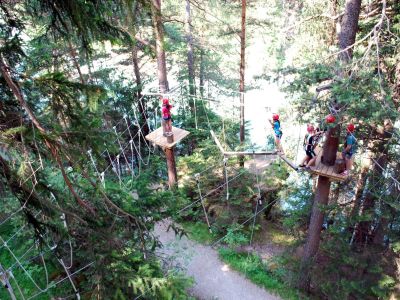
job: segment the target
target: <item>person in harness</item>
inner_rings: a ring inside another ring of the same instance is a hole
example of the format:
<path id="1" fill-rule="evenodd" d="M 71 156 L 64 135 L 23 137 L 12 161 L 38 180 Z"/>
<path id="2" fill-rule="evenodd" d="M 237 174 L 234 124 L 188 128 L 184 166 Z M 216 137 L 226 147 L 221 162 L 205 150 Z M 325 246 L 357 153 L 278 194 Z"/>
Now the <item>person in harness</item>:
<path id="1" fill-rule="evenodd" d="M 314 164 L 317 155 L 314 151 L 315 147 L 317 146 L 321 136 L 323 132 L 321 131 L 316 132 L 316 131 L 313 125 L 309 124 L 308 126 L 307 124 L 307 133 L 304 138 L 303 144 L 306 155 L 299 166 L 300 167 L 304 167 L 308 168 Z"/>
<path id="2" fill-rule="evenodd" d="M 171 136 L 173 135 L 172 128 L 172 120 L 171 113 L 172 105 L 170 105 L 169 100 L 168 98 L 163 98 L 162 101 L 163 102 L 161 111 L 162 115 L 162 122 L 163 132 L 163 136 Z"/>
<path id="3" fill-rule="evenodd" d="M 274 132 L 275 138 L 275 143 L 277 151 L 278 153 L 279 151 L 282 155 L 284 153 L 281 144 L 282 132 L 279 119 L 279 115 L 274 113 L 272 116 L 272 120 L 269 120 L 270 124 L 271 124 Z"/>
<path id="4" fill-rule="evenodd" d="M 347 132 L 346 139 L 342 153 L 342 156 L 345 161 L 346 169 L 346 170 L 339 175 L 348 176 L 351 170 L 353 162 L 353 156 L 356 151 L 356 143 L 357 143 L 356 139 L 353 134 L 355 128 L 354 124 L 350 123 L 347 127 Z"/>

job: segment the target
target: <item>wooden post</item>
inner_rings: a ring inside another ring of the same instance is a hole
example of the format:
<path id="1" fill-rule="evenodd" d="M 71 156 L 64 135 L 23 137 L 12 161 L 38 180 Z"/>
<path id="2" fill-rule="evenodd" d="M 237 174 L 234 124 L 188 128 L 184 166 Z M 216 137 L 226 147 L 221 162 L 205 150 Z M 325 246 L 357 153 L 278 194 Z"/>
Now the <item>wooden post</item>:
<path id="1" fill-rule="evenodd" d="M 176 185 L 177 181 L 177 175 L 175 159 L 174 152 L 174 148 L 165 148 L 165 152 L 167 163 L 168 175 L 168 179 L 169 187 L 172 188 Z"/>
<path id="2" fill-rule="evenodd" d="M 241 24 L 240 43 L 241 47 L 240 56 L 240 83 L 239 87 L 240 97 L 240 143 L 242 147 L 244 145 L 245 137 L 245 131 L 244 108 L 244 100 L 245 78 L 245 58 L 246 36 L 246 4 L 247 6 L 246 0 L 242 0 L 241 12 Z M 244 157 L 240 155 L 239 159 L 241 168 L 244 166 Z"/>

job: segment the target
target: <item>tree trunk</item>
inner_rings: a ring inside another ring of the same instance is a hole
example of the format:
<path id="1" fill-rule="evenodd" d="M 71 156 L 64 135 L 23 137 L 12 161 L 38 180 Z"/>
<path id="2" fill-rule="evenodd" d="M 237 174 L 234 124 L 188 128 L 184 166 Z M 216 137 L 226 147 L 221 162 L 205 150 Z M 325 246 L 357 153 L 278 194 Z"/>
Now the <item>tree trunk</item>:
<path id="1" fill-rule="evenodd" d="M 305 290 L 309 289 L 311 279 L 310 272 L 311 263 L 318 250 L 324 215 L 320 208 L 328 203 L 330 190 L 330 182 L 327 177 L 319 176 L 317 189 L 314 200 L 311 217 L 304 254 L 301 264 L 301 276 L 298 283 L 299 287 Z M 360 12 L 361 0 L 346 0 L 345 16 L 342 21 L 341 30 L 339 34 L 339 46 L 341 50 L 347 49 L 340 53 L 338 57 L 342 62 L 347 62 L 351 59 L 352 55 L 351 47 L 354 43 L 358 26 L 358 17 Z M 330 166 L 334 165 L 338 148 L 339 140 L 339 124 L 327 132 L 327 139 L 324 146 L 323 153 L 322 163 Z"/>
<path id="2" fill-rule="evenodd" d="M 239 87 L 240 97 L 240 144 L 243 146 L 245 139 L 245 131 L 244 108 L 244 100 L 245 78 L 245 63 L 246 29 L 246 0 L 242 0 L 241 23 L 240 46 L 241 44 L 240 61 L 240 83 Z M 240 158 L 240 166 L 243 167 L 244 165 L 244 158 L 242 155 Z"/>
<path id="3" fill-rule="evenodd" d="M 204 49 L 201 48 L 200 51 L 200 64 L 199 77 L 200 93 L 201 97 L 204 97 L 205 74 L 205 70 L 204 53 Z"/>
<path id="4" fill-rule="evenodd" d="M 138 52 L 138 48 L 136 44 L 132 47 L 132 60 L 135 77 L 136 87 L 137 88 L 136 93 L 138 104 L 138 108 L 139 112 L 142 117 L 144 123 L 143 128 L 143 134 L 146 135 L 150 132 L 148 123 L 147 122 L 148 117 L 147 114 L 142 96 L 142 84 L 139 66 L 137 52 Z"/>
<path id="5" fill-rule="evenodd" d="M 177 175 L 175 159 L 174 152 L 174 148 L 166 148 L 165 150 L 165 154 L 167 162 L 168 176 L 168 183 L 170 188 L 172 188 L 176 185 L 177 181 Z"/>
<path id="6" fill-rule="evenodd" d="M 323 222 L 324 214 L 322 210 L 328 203 L 331 183 L 328 178 L 323 176 L 319 176 L 318 181 L 317 191 L 314 200 L 309 228 L 303 256 L 301 264 L 301 270 L 300 272 L 301 276 L 298 285 L 302 290 L 308 290 L 309 288 L 311 278 L 310 277 L 310 267 L 313 259 L 319 248 L 320 236 L 322 228 Z"/>
<path id="7" fill-rule="evenodd" d="M 354 240 L 355 244 L 361 246 L 364 244 L 371 243 L 373 240 L 371 229 L 372 225 L 372 220 L 366 220 L 362 221 L 355 226 Z M 372 190 L 368 189 L 364 200 L 362 204 L 360 215 L 374 214 L 375 203 L 377 199 L 376 200 L 375 191 L 381 187 L 376 185 L 376 183 L 372 182 L 369 184 L 373 186 Z M 372 177 L 380 179 L 382 176 L 383 171 L 376 163 L 373 170 Z M 387 153 L 384 152 L 377 160 L 378 164 L 384 168 L 386 167 L 387 163 Z M 383 144 L 386 142 L 382 141 L 380 142 Z"/>
<path id="8" fill-rule="evenodd" d="M 338 125 L 333 128 L 329 129 L 327 133 L 327 137 L 326 141 L 324 145 L 322 157 L 321 162 L 326 165 L 328 166 L 332 166 L 335 164 L 337 152 L 339 144 L 339 138 L 340 126 Z"/>
<path id="9" fill-rule="evenodd" d="M 347 62 L 351 60 L 353 52 L 353 48 L 352 46 L 355 42 L 356 34 L 358 30 L 358 21 L 361 8 L 361 0 L 346 0 L 345 11 L 341 24 L 341 28 L 338 35 L 339 39 L 339 48 L 342 52 L 339 55 L 339 59 L 343 62 Z"/>
<path id="10" fill-rule="evenodd" d="M 160 93 L 164 94 L 169 92 L 169 87 L 167 77 L 166 60 L 164 46 L 164 33 L 162 21 L 161 8 L 161 0 L 152 0 L 151 5 L 152 19 L 156 41 L 156 48 L 157 66 L 159 85 L 159 89 Z"/>
<path id="11" fill-rule="evenodd" d="M 331 46 L 335 45 L 336 43 L 337 32 L 336 31 L 337 23 L 337 19 L 333 19 L 331 25 L 331 30 L 329 44 Z M 331 14 L 332 16 L 336 16 L 338 13 L 338 9 L 337 11 L 338 5 L 338 0 L 331 0 Z"/>
<path id="12" fill-rule="evenodd" d="M 191 15 L 190 2 L 191 1 L 187 0 L 186 1 L 186 14 L 185 29 L 187 45 L 187 57 L 188 71 L 189 91 L 190 95 L 195 95 L 196 91 L 195 84 L 194 59 L 193 47 L 192 24 Z M 195 112 L 196 108 L 194 104 L 193 97 L 189 97 L 189 105 L 193 115 Z"/>
<path id="13" fill-rule="evenodd" d="M 131 47 L 131 54 L 133 69 L 134 76 L 134 80 L 136 84 L 136 95 L 138 103 L 138 109 L 144 123 L 142 130 L 144 135 L 146 135 L 150 132 L 149 128 L 149 124 L 147 122 L 148 117 L 142 97 L 142 83 L 139 65 L 138 54 L 139 49 L 137 39 Z M 139 4 L 137 0 L 134 3 L 132 8 L 130 0 L 126 0 L 125 4 L 127 12 L 127 26 L 129 29 L 129 33 L 132 39 L 136 39 L 137 26 L 137 20 L 140 16 Z"/>
<path id="14" fill-rule="evenodd" d="M 80 80 L 82 84 L 85 84 L 85 80 L 84 79 L 78 62 L 76 56 L 76 52 L 69 38 L 67 38 L 69 49 L 70 55 L 73 61 L 73 63 L 78 73 Z"/>

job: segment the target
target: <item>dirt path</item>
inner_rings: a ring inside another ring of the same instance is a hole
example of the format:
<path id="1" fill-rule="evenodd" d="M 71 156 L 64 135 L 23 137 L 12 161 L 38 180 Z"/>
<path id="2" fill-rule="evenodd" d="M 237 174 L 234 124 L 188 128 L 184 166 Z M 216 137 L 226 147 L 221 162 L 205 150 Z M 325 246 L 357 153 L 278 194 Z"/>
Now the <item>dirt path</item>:
<path id="1" fill-rule="evenodd" d="M 168 224 L 168 220 L 157 224 L 155 228 L 155 233 L 164 246 L 158 253 L 165 257 L 171 258 L 174 266 L 180 268 L 189 276 L 193 277 L 195 281 L 194 286 L 190 289 L 190 293 L 198 299 L 205 300 L 280 300 L 280 298 L 255 285 L 235 271 L 233 271 L 218 258 L 218 253 L 210 247 L 199 244 L 184 237 L 180 238 L 175 236 L 172 230 L 167 232 Z"/>

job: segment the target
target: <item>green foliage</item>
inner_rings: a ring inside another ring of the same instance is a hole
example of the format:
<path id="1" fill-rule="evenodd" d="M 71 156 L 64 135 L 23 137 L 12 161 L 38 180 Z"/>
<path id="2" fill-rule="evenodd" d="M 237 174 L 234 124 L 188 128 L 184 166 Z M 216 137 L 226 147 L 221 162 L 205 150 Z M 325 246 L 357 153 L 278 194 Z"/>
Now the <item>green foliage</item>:
<path id="1" fill-rule="evenodd" d="M 237 224 L 232 224 L 234 225 L 229 226 L 227 230 L 227 234 L 224 236 L 223 240 L 228 246 L 233 247 L 243 245 L 248 243 L 249 239 L 246 234 L 242 231 L 243 227 Z"/>
<path id="2" fill-rule="evenodd" d="M 191 239 L 203 244 L 209 244 L 215 240 L 217 236 L 214 233 L 210 233 L 208 227 L 206 223 L 194 222 L 183 222 L 181 223 L 185 231 Z"/>
<path id="3" fill-rule="evenodd" d="M 229 249 L 221 248 L 219 252 L 220 257 L 230 266 L 234 269 L 242 273 L 253 282 L 266 289 L 277 294 L 284 299 L 308 299 L 303 295 L 294 289 L 290 288 L 285 282 L 281 281 L 277 275 L 263 263 L 257 255 L 253 254 L 241 254 Z"/>

